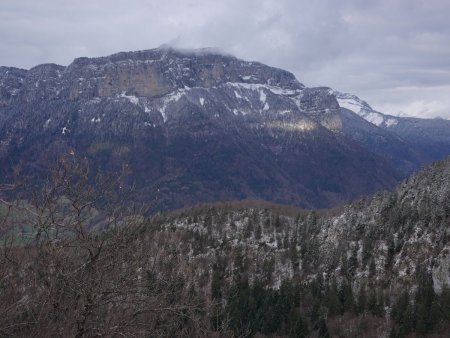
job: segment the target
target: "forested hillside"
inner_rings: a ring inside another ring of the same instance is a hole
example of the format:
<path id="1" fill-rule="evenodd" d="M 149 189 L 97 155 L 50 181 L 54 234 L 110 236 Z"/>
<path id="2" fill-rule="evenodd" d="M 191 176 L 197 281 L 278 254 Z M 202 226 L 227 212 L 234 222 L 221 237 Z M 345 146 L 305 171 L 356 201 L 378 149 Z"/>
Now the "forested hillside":
<path id="1" fill-rule="evenodd" d="M 52 336 L 223 336 L 402 337 L 412 334 L 445 337 L 450 327 L 450 252 L 449 248 L 450 196 L 450 159 L 438 162 L 402 183 L 392 192 L 384 192 L 338 209 L 313 211 L 255 201 L 203 205 L 145 218 L 146 209 L 127 202 L 132 199 L 121 175 L 101 174 L 91 177 L 88 162 L 71 157 L 59 162 L 45 188 L 37 191 L 32 200 L 11 199 L 13 191 L 23 191 L 20 185 L 2 186 L 0 288 L 0 335 L 5 337 Z"/>

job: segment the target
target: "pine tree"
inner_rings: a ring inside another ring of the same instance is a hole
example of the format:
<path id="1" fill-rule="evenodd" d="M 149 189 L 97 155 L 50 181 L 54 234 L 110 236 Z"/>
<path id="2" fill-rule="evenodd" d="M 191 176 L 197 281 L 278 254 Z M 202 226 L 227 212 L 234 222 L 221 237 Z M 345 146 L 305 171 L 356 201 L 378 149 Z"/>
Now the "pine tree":
<path id="1" fill-rule="evenodd" d="M 261 238 L 262 232 L 261 226 L 258 223 L 255 227 L 255 232 L 254 230 L 255 235 L 255 239 L 258 240 Z"/>
<path id="2" fill-rule="evenodd" d="M 393 262 L 395 254 L 395 242 L 393 236 L 391 235 L 388 240 L 388 244 L 387 242 L 388 248 L 387 255 L 385 264 L 385 268 L 388 269 L 392 267 Z"/>
<path id="3" fill-rule="evenodd" d="M 335 278 L 333 278 L 330 285 L 327 290 L 327 296 L 326 303 L 328 310 L 329 316 L 333 316 L 339 314 L 341 306 L 340 303 L 338 293 L 338 289 L 337 284 Z"/>
<path id="4" fill-rule="evenodd" d="M 392 309 L 391 314 L 391 318 L 396 322 L 391 332 L 391 337 L 402 337 L 412 331 L 413 325 L 412 317 L 413 313 L 410 301 L 409 293 L 406 291 L 404 291 L 397 300 Z"/>
<path id="5" fill-rule="evenodd" d="M 309 333 L 307 325 L 303 318 L 299 312 L 298 309 L 292 308 L 290 312 L 288 321 L 289 333 L 289 337 L 296 338 L 298 338 L 307 337 L 308 333 Z"/>
<path id="6" fill-rule="evenodd" d="M 367 304 L 367 297 L 366 290 L 364 285 L 361 285 L 358 296 L 357 313 L 360 314 L 364 314 L 366 310 Z"/>
<path id="7" fill-rule="evenodd" d="M 383 316 L 384 314 L 384 308 L 383 299 L 381 293 L 379 293 L 377 289 L 376 290 L 375 288 L 370 291 L 369 296 L 367 307 L 368 311 L 372 314 L 376 316 Z"/>
<path id="8" fill-rule="evenodd" d="M 327 325 L 325 320 L 322 316 L 322 318 L 320 318 L 318 326 L 319 326 L 318 331 L 319 337 L 328 338 L 330 338 L 330 334 L 329 334 Z"/>
<path id="9" fill-rule="evenodd" d="M 213 273 L 211 283 L 211 292 L 212 298 L 216 300 L 220 300 L 222 297 L 222 293 L 221 286 L 222 288 L 223 279 L 220 272 L 218 267 L 216 263 L 213 268 Z"/>
<path id="10" fill-rule="evenodd" d="M 352 249 L 351 255 L 348 261 L 348 273 L 349 277 L 353 277 L 355 275 L 358 265 L 358 260 L 357 255 L 359 248 L 358 242 Z"/>
<path id="11" fill-rule="evenodd" d="M 354 309 L 354 301 L 352 289 L 350 284 L 345 281 L 344 280 L 341 284 L 339 291 L 339 299 L 341 308 L 340 309 L 340 313 L 342 314 L 346 312 L 353 311 Z"/>

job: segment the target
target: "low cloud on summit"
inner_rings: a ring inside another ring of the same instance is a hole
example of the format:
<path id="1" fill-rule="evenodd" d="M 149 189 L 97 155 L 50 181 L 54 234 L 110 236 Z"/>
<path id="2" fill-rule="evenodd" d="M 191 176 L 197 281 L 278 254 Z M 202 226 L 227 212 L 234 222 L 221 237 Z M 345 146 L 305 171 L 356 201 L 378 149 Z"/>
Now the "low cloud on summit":
<path id="1" fill-rule="evenodd" d="M 185 48 L 215 47 L 244 59 L 260 61 L 293 72 L 301 82 L 308 86 L 326 85 L 338 90 L 353 93 L 368 101 L 374 108 L 387 113 L 431 117 L 441 116 L 450 119 L 450 5 L 449 0 L 345 0 L 341 1 L 329 0 L 313 2 L 301 0 L 241 0 L 207 1 L 179 0 L 153 1 L 135 0 L 123 1 L 1 0 L 0 5 L 0 65 L 29 68 L 40 63 L 52 62 L 67 65 L 78 56 L 100 56 L 122 51 L 154 48 L 165 43 Z"/>

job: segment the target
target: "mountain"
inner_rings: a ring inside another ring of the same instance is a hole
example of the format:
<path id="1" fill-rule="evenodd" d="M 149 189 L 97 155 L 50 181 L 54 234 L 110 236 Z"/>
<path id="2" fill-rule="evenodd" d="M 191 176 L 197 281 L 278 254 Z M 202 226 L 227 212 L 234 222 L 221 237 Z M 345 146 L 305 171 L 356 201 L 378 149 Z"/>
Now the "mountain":
<path id="1" fill-rule="evenodd" d="M 354 112 L 372 124 L 392 134 L 396 135 L 409 145 L 416 149 L 420 153 L 421 159 L 418 163 L 427 163 L 444 157 L 449 154 L 450 146 L 450 121 L 445 119 L 428 119 L 408 117 L 399 117 L 381 113 L 371 108 L 369 104 L 356 96 L 351 94 L 334 91 L 336 97 L 341 108 Z"/>
<path id="2" fill-rule="evenodd" d="M 343 112 L 333 91 L 328 88 L 306 88 L 291 73 L 255 62 L 248 62 L 207 49 L 188 51 L 162 48 L 136 52 L 124 52 L 101 58 L 78 58 L 66 67 L 53 64 L 40 65 L 28 70 L 0 67 L 0 168 L 2 180 L 9 180 L 17 165 L 38 185 L 47 175 L 47 169 L 60 155 L 72 153 L 90 158 L 95 168 L 119 170 L 124 164 L 131 168 L 130 182 L 134 182 L 142 200 L 149 202 L 158 210 L 176 208 L 201 202 L 240 199 L 261 199 L 310 207 L 325 207 L 391 187 L 425 162 L 446 152 L 444 144 L 436 154 L 425 151 L 429 145 L 425 143 L 412 143 L 386 128 L 373 127 L 354 113 Z"/>

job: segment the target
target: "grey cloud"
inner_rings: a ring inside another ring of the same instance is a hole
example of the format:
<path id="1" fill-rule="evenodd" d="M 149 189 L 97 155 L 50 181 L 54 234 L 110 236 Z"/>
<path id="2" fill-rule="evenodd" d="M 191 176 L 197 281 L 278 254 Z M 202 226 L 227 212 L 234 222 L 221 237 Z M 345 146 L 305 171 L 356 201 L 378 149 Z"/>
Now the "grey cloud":
<path id="1" fill-rule="evenodd" d="M 341 1 L 327 0 L 314 2 L 302 0 L 225 0 L 216 2 L 207 0 L 172 0 L 158 1 L 130 0 L 126 2 L 100 0 L 96 1 L 46 0 L 1 0 L 0 5 L 0 64 L 29 68 L 39 63 L 50 62 L 67 64 L 77 56 L 101 56 L 121 51 L 153 48 L 165 43 L 185 48 L 214 47 L 242 58 L 259 61 L 292 71 L 306 85 L 325 85 L 361 96 L 378 109 L 388 109 L 388 113 L 407 112 L 414 115 L 450 117 L 450 104 L 447 90 L 450 86 L 450 26 L 447 16 L 450 11 L 450 2 L 446 0 L 345 0 Z"/>

